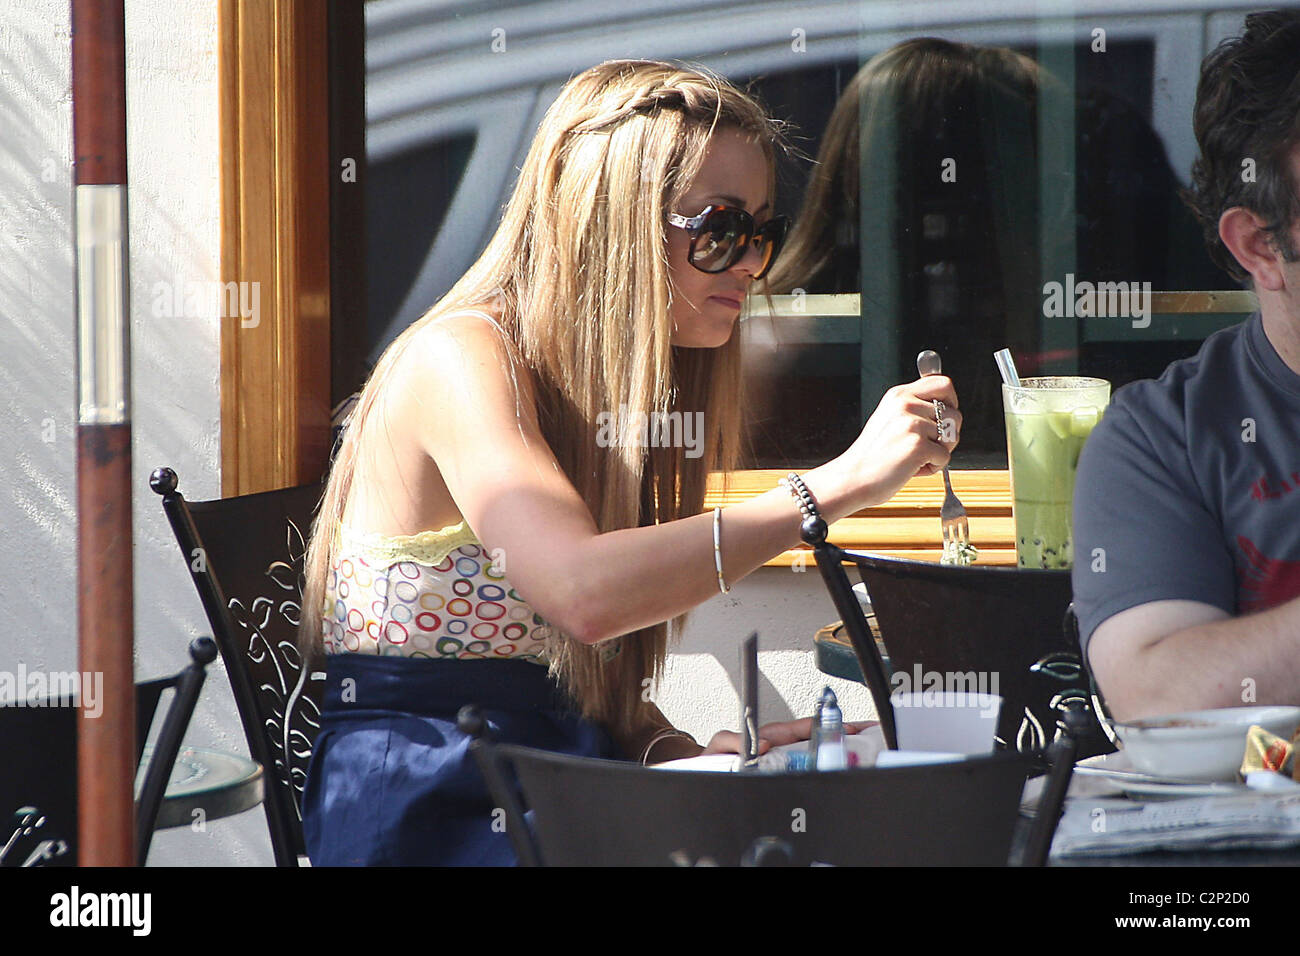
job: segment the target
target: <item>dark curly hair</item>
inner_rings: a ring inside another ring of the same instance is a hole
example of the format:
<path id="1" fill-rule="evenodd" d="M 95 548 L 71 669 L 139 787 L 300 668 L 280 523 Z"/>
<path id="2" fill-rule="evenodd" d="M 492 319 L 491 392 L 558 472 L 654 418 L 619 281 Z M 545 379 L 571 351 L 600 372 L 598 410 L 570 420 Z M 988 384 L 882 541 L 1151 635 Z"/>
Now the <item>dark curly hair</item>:
<path id="1" fill-rule="evenodd" d="M 1239 205 L 1262 217 L 1274 246 L 1288 262 L 1298 258 L 1287 231 L 1300 213 L 1300 200 L 1288 169 L 1289 152 L 1300 140 L 1300 10 L 1257 12 L 1246 17 L 1244 35 L 1223 41 L 1203 62 L 1196 98 L 1194 129 L 1200 153 L 1192 168 L 1192 184 L 1184 197 L 1201 222 L 1210 256 L 1237 280 L 1250 278 L 1218 236 L 1218 223 L 1223 212 Z M 1254 181 L 1246 181 L 1243 162 L 1254 159 Z"/>

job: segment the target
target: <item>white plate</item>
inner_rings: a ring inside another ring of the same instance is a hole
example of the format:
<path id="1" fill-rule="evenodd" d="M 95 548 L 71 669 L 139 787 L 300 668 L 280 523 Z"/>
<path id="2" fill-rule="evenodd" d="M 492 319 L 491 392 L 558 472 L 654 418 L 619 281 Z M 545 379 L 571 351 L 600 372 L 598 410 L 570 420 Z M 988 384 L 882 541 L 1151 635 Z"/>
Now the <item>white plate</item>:
<path id="1" fill-rule="evenodd" d="M 1127 755 L 1122 750 L 1115 753 L 1092 757 L 1076 763 L 1075 775 L 1106 780 L 1131 796 L 1166 798 L 1237 795 L 1249 791 L 1245 784 L 1238 782 L 1215 782 L 1187 781 L 1156 776 L 1140 772 L 1134 769 Z"/>

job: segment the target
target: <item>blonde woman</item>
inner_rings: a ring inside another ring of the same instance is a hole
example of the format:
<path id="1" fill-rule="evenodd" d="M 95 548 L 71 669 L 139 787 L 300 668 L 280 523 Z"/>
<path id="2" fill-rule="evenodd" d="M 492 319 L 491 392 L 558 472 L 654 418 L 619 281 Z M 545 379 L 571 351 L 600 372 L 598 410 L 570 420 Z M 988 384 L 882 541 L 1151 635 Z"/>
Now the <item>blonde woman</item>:
<path id="1" fill-rule="evenodd" d="M 480 259 L 441 301 L 388 347 L 362 393 L 334 465 L 308 554 L 303 632 L 308 654 L 326 653 L 325 710 L 304 797 L 304 826 L 313 863 L 512 863 L 508 839 L 492 827 L 491 804 L 454 721 L 462 704 L 480 704 L 500 739 L 571 753 L 652 761 L 737 749 L 737 734 L 720 731 L 705 748 L 669 724 L 648 698 L 666 654 L 668 624 L 798 542 L 802 511 L 784 487 L 717 513 L 702 513 L 707 474 L 734 466 L 739 443 L 739 355 L 735 327 L 753 280 L 765 274 L 779 246 L 783 224 L 772 220 L 774 155 L 780 131 L 755 102 L 717 76 L 667 63 L 617 60 L 591 68 L 570 80 L 539 126 L 499 228 Z M 850 450 L 794 482 L 827 522 L 889 498 L 908 478 L 943 466 L 952 450 L 938 442 L 935 401 L 960 425 L 956 399 L 948 379 L 935 377 L 890 390 Z M 807 720 L 762 727 L 763 747 L 807 738 Z"/>

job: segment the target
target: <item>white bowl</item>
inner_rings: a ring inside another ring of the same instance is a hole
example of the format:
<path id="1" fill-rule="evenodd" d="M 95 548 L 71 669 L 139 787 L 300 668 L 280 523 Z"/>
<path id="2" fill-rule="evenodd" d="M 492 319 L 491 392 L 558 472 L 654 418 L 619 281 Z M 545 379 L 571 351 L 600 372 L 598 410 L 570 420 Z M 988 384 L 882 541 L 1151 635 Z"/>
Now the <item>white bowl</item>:
<path id="1" fill-rule="evenodd" d="M 1223 781 L 1236 779 L 1245 754 L 1247 730 L 1252 725 L 1257 725 L 1289 741 L 1300 724 L 1300 707 L 1282 706 L 1255 706 L 1185 712 L 1114 723 L 1113 727 L 1135 769 L 1154 776 L 1199 781 Z"/>

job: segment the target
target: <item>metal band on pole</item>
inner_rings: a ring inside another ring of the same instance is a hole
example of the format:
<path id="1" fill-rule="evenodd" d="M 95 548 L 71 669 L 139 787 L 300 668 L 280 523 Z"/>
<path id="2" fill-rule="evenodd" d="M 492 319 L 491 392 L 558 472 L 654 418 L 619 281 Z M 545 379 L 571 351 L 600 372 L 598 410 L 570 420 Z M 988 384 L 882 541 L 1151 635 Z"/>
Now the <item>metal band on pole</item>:
<path id="1" fill-rule="evenodd" d="M 78 377 L 77 473 L 79 670 L 102 681 L 102 705 L 96 717 L 83 707 L 78 724 L 79 812 L 78 842 L 81 865 L 126 866 L 134 864 L 135 707 L 134 702 L 129 307 L 127 245 L 125 68 L 123 0 L 72 0 L 72 78 L 74 135 Z"/>

